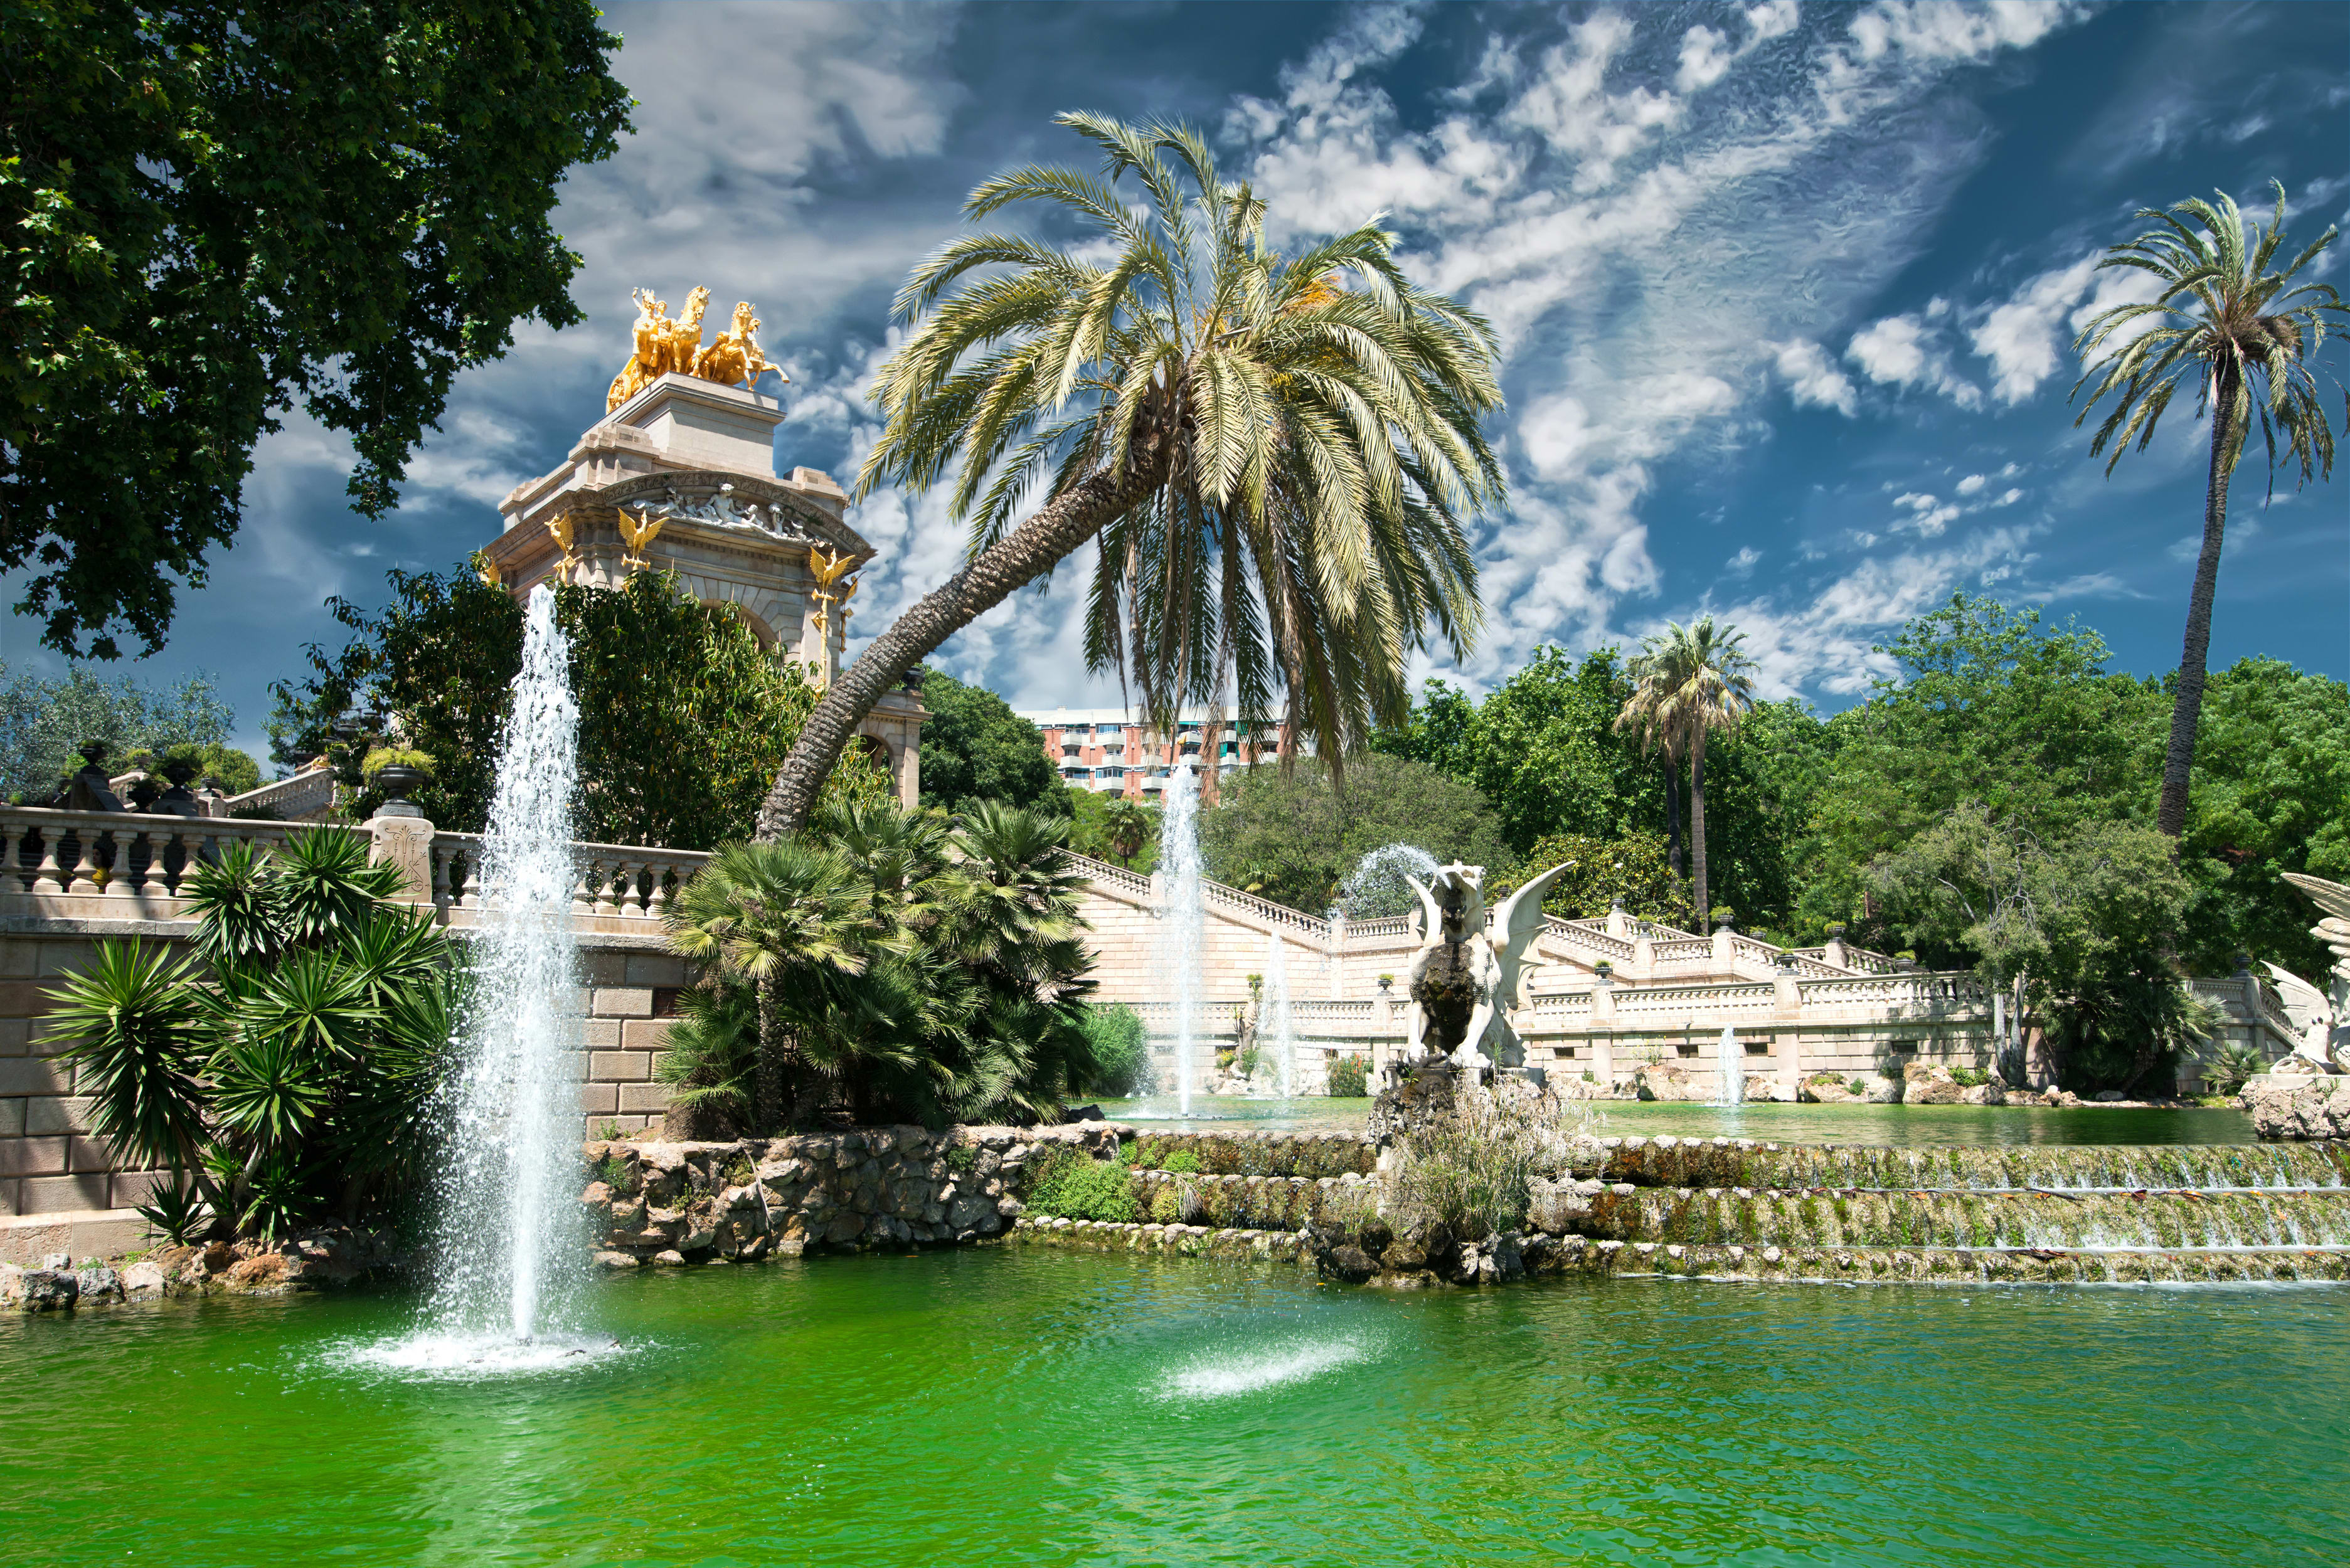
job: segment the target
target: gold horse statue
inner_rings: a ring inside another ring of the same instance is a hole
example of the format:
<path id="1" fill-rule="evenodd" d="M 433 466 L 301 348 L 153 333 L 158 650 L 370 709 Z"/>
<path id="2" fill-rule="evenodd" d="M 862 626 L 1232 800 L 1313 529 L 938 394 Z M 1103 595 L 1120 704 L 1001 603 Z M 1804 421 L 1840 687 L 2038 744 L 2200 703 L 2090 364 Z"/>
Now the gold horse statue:
<path id="1" fill-rule="evenodd" d="M 631 357 L 613 380 L 608 392 L 607 413 L 618 409 L 664 373 L 677 373 L 731 385 L 742 382 L 755 389 L 760 374 L 775 366 L 765 359 L 755 335 L 760 324 L 749 302 L 737 303 L 731 327 L 705 348 L 702 343 L 702 320 L 710 296 L 707 286 L 697 286 L 690 295 L 683 313 L 671 319 L 666 302 L 640 288 L 631 292 L 639 313 L 632 327 Z"/>

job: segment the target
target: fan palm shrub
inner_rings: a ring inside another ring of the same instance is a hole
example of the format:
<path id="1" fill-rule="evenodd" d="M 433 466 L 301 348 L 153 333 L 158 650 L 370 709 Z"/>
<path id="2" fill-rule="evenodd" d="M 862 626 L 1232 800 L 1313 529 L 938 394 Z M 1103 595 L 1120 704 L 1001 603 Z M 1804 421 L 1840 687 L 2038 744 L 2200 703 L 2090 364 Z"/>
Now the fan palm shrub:
<path id="1" fill-rule="evenodd" d="M 1066 850 L 1067 820 L 986 802 L 960 820 L 882 804 L 848 803 L 822 811 L 795 839 L 724 847 L 672 904 L 669 925 L 677 950 L 703 963 L 704 976 L 657 1070 L 689 1106 L 765 1132 L 836 1113 L 869 1121 L 1035 1120 L 1056 1114 L 1097 1073 L 1092 1044 L 1084 1025 L 1090 962 L 1079 940 L 1078 878 Z"/>
<path id="2" fill-rule="evenodd" d="M 2093 456 L 2111 446 L 2108 475 L 2128 450 L 2145 451 L 2168 402 L 2183 385 L 2193 385 L 2199 416 L 2209 408 L 2210 425 L 2202 539 L 2190 594 L 2156 826 L 2176 841 L 2185 828 L 2230 478 L 2241 460 L 2255 418 L 2262 433 L 2272 479 L 2282 460 L 2298 465 L 2298 483 L 2330 474 L 2334 441 L 2313 362 L 2332 317 L 2337 328 L 2349 312 L 2331 285 L 2293 280 L 2336 240 L 2333 225 L 2280 271 L 2272 269 L 2283 243 L 2284 190 L 2273 181 L 2277 205 L 2267 225 L 2250 225 L 2230 196 L 2183 201 L 2168 213 L 2145 208 L 2136 215 L 2158 225 L 2110 250 L 2098 266 L 2138 269 L 2162 286 L 2155 300 L 2120 304 L 2092 317 L 2074 345 L 2085 366 L 2071 396 L 2091 389 L 2075 427 L 2108 395 L 2115 400 L 2092 441 Z"/>
<path id="3" fill-rule="evenodd" d="M 91 1100 L 91 1127 L 120 1158 L 172 1173 L 149 1210 L 151 1223 L 176 1240 L 218 1226 L 268 1237 L 330 1212 L 354 1221 L 371 1210 L 388 1218 L 421 1176 L 429 1103 L 446 1066 L 457 984 L 446 940 L 426 916 L 384 901 L 400 888 L 395 868 L 367 863 L 365 841 L 339 828 L 297 834 L 272 853 L 236 845 L 191 872 L 184 893 L 198 916 L 193 959 L 133 941 L 100 941 L 93 964 L 51 989 L 51 1023 Z"/>
<path id="4" fill-rule="evenodd" d="M 1716 731 L 1733 730 L 1752 709 L 1753 662 L 1743 649 L 1743 634 L 1707 614 L 1687 628 L 1675 623 L 1646 639 L 1626 669 L 1635 686 L 1616 722 L 1652 739 L 1669 759 L 1687 758 L 1690 766 L 1690 835 L 1693 901 L 1700 934 L 1711 929 L 1704 805 L 1704 774 L 1708 739 Z"/>
<path id="5" fill-rule="evenodd" d="M 1179 126 L 1066 113 L 1056 119 L 1099 151 L 1100 171 L 1023 166 L 982 182 L 963 207 L 973 222 L 1031 202 L 1076 232 L 1066 246 L 1005 230 L 965 234 L 914 270 L 895 301 L 906 335 L 872 389 L 885 423 L 858 480 L 860 496 L 885 483 L 920 493 L 952 474 L 950 512 L 970 530 L 964 566 L 879 636 L 816 704 L 761 809 L 761 837 L 795 832 L 858 721 L 906 672 L 970 621 L 1098 538 L 1085 624 L 1087 663 L 1130 681 L 1150 722 L 1171 730 L 1179 705 L 1232 694 L 1252 734 L 1282 715 L 1334 759 L 1357 749 L 1375 722 L 1399 723 L 1408 711 L 1407 660 L 1432 626 L 1458 657 L 1471 649 L 1481 618 L 1468 525 L 1504 498 L 1503 474 L 1479 426 L 1501 404 L 1495 334 L 1480 316 L 1406 279 L 1376 222 L 1282 254 L 1266 242 L 1264 202 L 1245 184 L 1226 182 L 1201 135 Z"/>

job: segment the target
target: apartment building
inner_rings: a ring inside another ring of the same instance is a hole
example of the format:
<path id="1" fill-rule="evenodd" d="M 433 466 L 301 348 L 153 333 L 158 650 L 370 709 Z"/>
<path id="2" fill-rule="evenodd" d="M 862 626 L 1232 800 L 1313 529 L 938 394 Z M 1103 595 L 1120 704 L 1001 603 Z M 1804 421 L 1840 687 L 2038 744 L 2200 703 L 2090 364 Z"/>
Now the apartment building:
<path id="1" fill-rule="evenodd" d="M 1221 774 L 1278 753 L 1279 727 L 1264 726 L 1253 735 L 1247 726 L 1213 709 L 1181 709 L 1171 735 L 1138 722 L 1124 709 L 1066 709 L 1018 711 L 1040 730 L 1047 757 L 1054 763 L 1064 784 L 1074 787 L 1156 801 L 1177 766 L 1188 762 L 1200 775 L 1202 797 L 1213 799 Z M 1299 754 L 1312 755 L 1311 742 L 1303 742 Z"/>

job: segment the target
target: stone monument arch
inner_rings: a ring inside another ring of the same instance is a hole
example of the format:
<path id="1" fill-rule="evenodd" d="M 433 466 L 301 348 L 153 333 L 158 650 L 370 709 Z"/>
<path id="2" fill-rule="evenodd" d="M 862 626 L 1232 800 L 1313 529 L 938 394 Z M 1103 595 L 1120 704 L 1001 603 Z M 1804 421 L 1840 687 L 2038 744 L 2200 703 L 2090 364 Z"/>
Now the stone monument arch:
<path id="1" fill-rule="evenodd" d="M 615 588 L 638 570 L 669 569 L 701 602 L 733 609 L 771 653 L 804 665 L 820 685 L 839 672 L 859 573 L 876 552 L 845 520 L 847 495 L 830 475 L 805 466 L 779 477 L 774 461 L 775 431 L 786 417 L 779 398 L 754 389 L 765 362 L 748 335 L 756 321 L 746 304 L 736 311 L 737 340 L 720 355 L 677 341 L 681 323 L 640 321 L 637 351 L 612 387 L 618 401 L 579 437 L 561 466 L 513 490 L 499 505 L 504 529 L 481 553 L 484 575 L 520 597 L 544 580 Z M 888 693 L 859 726 L 909 808 L 919 800 L 919 735 L 926 713 L 914 691 Z M 642 297 L 648 316 L 660 301 Z"/>

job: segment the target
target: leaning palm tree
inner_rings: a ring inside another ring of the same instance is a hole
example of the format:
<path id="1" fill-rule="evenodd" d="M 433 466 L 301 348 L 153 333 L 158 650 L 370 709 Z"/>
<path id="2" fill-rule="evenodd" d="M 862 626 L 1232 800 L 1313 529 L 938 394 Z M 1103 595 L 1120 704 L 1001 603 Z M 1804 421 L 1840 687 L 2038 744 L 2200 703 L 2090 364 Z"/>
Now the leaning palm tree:
<path id="1" fill-rule="evenodd" d="M 964 566 L 892 624 L 825 692 L 784 763 L 759 816 L 763 837 L 796 831 L 855 726 L 880 695 L 956 631 L 1097 536 L 1100 545 L 1085 615 L 1087 664 L 1130 681 L 1150 722 L 1171 729 L 1180 704 L 1232 695 L 1241 720 L 1268 725 L 1277 707 L 1334 762 L 1409 711 L 1406 661 L 1432 623 L 1457 655 L 1469 649 L 1482 618 L 1467 525 L 1504 496 L 1504 478 L 1479 422 L 1501 405 L 1492 327 L 1451 299 L 1411 286 L 1392 259 L 1393 235 L 1370 223 L 1283 255 L 1266 244 L 1263 202 L 1220 175 L 1204 139 L 1188 128 L 1067 113 L 1057 119 L 1100 149 L 1102 171 L 1026 166 L 987 180 L 966 201 L 970 219 L 1040 201 L 1080 232 L 1066 248 L 1002 231 L 965 234 L 915 269 L 895 302 L 909 335 L 879 370 L 873 392 L 886 424 L 858 480 L 860 496 L 886 483 L 920 492 L 953 471 L 950 511 L 970 529 Z"/>
<path id="2" fill-rule="evenodd" d="M 1647 639 L 1630 665 L 1637 687 L 1618 720 L 1652 730 L 1669 757 L 1687 757 L 1690 769 L 1690 837 L 1697 926 L 1700 934 L 1711 930 L 1704 809 L 1704 769 L 1709 737 L 1714 731 L 1734 730 L 1752 706 L 1752 660 L 1743 650 L 1743 634 L 1707 614 L 1686 628 L 1675 623 Z"/>
<path id="3" fill-rule="evenodd" d="M 2325 335 L 2327 316 L 2343 317 L 2346 310 L 2332 286 L 2310 282 L 2287 289 L 2294 276 L 2337 238 L 2332 226 L 2280 273 L 2270 270 L 2282 242 L 2283 187 L 2274 182 L 2277 207 L 2268 225 L 2250 230 L 2233 200 L 2221 192 L 2214 203 L 2190 199 L 2173 208 L 2193 223 L 2151 209 L 2137 213 L 2162 225 L 2110 249 L 2099 267 L 2134 267 L 2153 275 L 2163 286 L 2154 301 L 2119 305 L 2095 317 L 2074 344 L 2085 369 L 2071 396 L 2096 382 L 2075 426 L 2109 393 L 2117 399 L 2092 441 L 2093 456 L 2112 443 L 2108 474 L 2132 443 L 2145 450 L 2171 396 L 2191 377 L 2199 413 L 2208 402 L 2212 413 L 2202 545 L 2190 597 L 2157 821 L 2158 829 L 2176 839 L 2184 831 L 2230 475 L 2242 456 L 2255 410 L 2265 441 L 2272 486 L 2282 437 L 2285 458 L 2298 461 L 2300 483 L 2330 474 L 2334 441 L 2311 360 Z"/>

